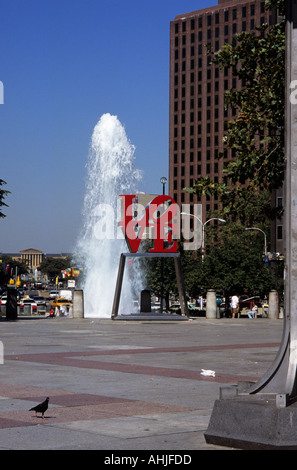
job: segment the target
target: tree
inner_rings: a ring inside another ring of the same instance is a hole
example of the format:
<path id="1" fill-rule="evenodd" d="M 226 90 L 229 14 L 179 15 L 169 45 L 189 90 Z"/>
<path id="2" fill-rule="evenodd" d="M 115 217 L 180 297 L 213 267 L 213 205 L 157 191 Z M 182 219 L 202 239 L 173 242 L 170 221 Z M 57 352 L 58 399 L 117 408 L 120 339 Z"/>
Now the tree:
<path id="1" fill-rule="evenodd" d="M 28 268 L 26 264 L 12 259 L 12 258 L 6 255 L 1 255 L 0 266 L 0 285 L 5 285 L 10 281 L 8 280 L 14 276 L 16 272 L 16 267 L 18 275 L 25 274 L 29 273 L 28 272 Z"/>
<path id="2" fill-rule="evenodd" d="M 262 295 L 275 288 L 280 288 L 279 281 L 263 261 L 263 239 L 249 232 L 245 232 L 240 224 L 234 223 L 230 226 L 223 229 L 221 242 L 214 244 L 204 262 L 205 275 L 209 283 L 209 288 L 212 288 L 230 293 L 242 293 Z"/>
<path id="3" fill-rule="evenodd" d="M 4 202 L 5 196 L 7 196 L 10 192 L 10 191 L 2 189 L 0 189 L 0 209 L 3 206 L 8 207 L 8 205 Z M 0 179 L 0 187 L 6 184 L 7 184 L 4 180 Z M 0 217 L 3 218 L 5 217 L 5 214 L 0 211 Z"/>
<path id="4" fill-rule="evenodd" d="M 39 268 L 42 273 L 47 274 L 49 278 L 54 278 L 61 275 L 61 271 L 70 267 L 71 265 L 71 261 L 69 257 L 65 258 L 60 258 L 46 257 L 42 263 L 41 262 L 40 268 Z"/>
<path id="5" fill-rule="evenodd" d="M 142 265 L 144 269 L 145 275 L 146 286 L 151 292 L 159 297 L 162 295 L 161 289 L 162 283 L 162 277 L 163 279 L 163 297 L 166 303 L 166 310 L 170 309 L 169 308 L 169 297 L 172 295 L 177 295 L 178 293 L 177 283 L 174 262 L 173 258 L 164 258 L 155 257 L 151 258 L 145 258 Z"/>

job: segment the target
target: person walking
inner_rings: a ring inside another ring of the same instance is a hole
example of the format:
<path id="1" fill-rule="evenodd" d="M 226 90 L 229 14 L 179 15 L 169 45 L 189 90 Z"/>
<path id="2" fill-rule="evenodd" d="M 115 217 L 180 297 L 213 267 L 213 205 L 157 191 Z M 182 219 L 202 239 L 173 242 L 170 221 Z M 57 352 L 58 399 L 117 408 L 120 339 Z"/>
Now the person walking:
<path id="1" fill-rule="evenodd" d="M 237 295 L 233 295 L 231 299 L 231 305 L 230 303 L 231 308 L 232 318 L 235 318 L 235 316 L 238 311 L 238 309 L 239 299 Z"/>

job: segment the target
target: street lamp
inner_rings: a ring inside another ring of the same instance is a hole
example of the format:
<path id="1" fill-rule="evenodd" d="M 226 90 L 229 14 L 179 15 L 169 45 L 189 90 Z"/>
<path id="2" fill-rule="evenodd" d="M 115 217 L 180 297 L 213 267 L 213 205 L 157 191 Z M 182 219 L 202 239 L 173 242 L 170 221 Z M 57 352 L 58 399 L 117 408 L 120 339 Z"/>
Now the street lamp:
<path id="1" fill-rule="evenodd" d="M 165 195 L 165 186 L 167 182 L 167 178 L 165 177 L 161 177 L 160 181 L 163 185 L 163 195 Z"/>
<path id="2" fill-rule="evenodd" d="M 196 216 L 197 215 L 187 213 L 185 212 L 181 212 L 181 215 L 186 215 L 191 216 L 195 218 L 201 223 L 202 227 L 202 263 L 204 262 L 205 246 L 205 225 L 211 221 L 216 220 L 217 220 L 223 223 L 226 223 L 226 220 L 219 218 L 212 218 L 208 219 L 204 224 L 201 219 Z"/>
<path id="3" fill-rule="evenodd" d="M 217 220 L 223 223 L 226 223 L 226 220 L 219 218 L 214 218 L 208 219 L 204 224 L 200 218 L 193 214 L 192 214 L 185 212 L 181 212 L 181 215 L 186 215 L 191 216 L 195 218 L 201 223 L 202 227 L 202 264 L 204 261 L 204 257 L 205 245 L 204 247 L 205 241 L 205 235 L 204 237 L 205 231 L 205 225 L 211 221 L 213 220 Z M 200 308 L 202 311 L 203 307 L 203 298 L 201 294 L 200 299 Z"/>
<path id="4" fill-rule="evenodd" d="M 245 228 L 245 231 L 252 230 L 256 230 L 262 232 L 264 236 L 264 253 L 266 257 L 267 253 L 267 240 L 265 232 L 259 228 L 255 227 L 248 227 L 250 228 Z"/>

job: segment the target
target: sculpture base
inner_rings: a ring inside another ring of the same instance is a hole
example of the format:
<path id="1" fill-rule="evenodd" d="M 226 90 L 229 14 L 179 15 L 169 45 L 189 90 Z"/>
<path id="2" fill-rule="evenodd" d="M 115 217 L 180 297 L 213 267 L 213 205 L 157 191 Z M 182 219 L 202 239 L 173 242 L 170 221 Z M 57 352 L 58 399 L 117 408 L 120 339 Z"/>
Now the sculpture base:
<path id="1" fill-rule="evenodd" d="M 166 314 L 165 312 L 161 313 L 162 312 L 157 312 L 151 311 L 153 312 L 145 312 L 126 314 L 118 315 L 112 318 L 113 320 L 136 321 L 189 321 L 188 317 L 175 314 Z"/>
<path id="2" fill-rule="evenodd" d="M 227 389 L 220 394 L 224 396 L 215 402 L 208 428 L 205 434 L 205 439 L 207 443 L 240 449 L 257 450 L 265 449 L 269 450 L 293 450 L 297 449 L 297 402 L 293 403 L 288 406 L 278 406 L 279 404 L 284 405 L 285 396 L 281 395 L 237 395 L 236 388 L 229 387 L 229 393 Z M 236 395 L 231 398 L 230 395 Z"/>

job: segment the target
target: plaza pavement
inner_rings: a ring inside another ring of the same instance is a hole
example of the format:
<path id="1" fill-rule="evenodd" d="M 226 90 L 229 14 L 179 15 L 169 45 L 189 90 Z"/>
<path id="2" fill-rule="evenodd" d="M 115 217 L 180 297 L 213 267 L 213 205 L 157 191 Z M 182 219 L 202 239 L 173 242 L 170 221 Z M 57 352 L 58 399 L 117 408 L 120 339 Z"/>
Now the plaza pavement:
<path id="1" fill-rule="evenodd" d="M 0 320 L 0 336 L 4 349 L 4 363 L 0 365 L 0 450 L 101 450 L 101 455 L 128 455 L 142 451 L 177 454 L 190 454 L 198 450 L 232 450 L 228 448 L 206 444 L 204 437 L 215 401 L 219 396 L 219 387 L 225 384 L 236 384 L 240 380 L 256 380 L 262 376 L 275 358 L 282 335 L 283 320 L 260 319 L 213 319 L 199 318 L 183 321 L 113 321 L 109 319 L 93 319 L 19 317 L 17 321 Z M 44 400 L 50 396 L 49 407 L 44 420 L 29 409 Z M 215 376 L 205 376 L 201 374 L 202 369 L 215 370 Z"/>

